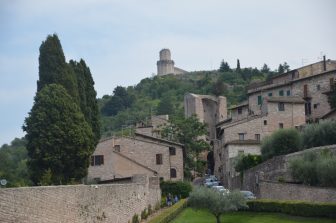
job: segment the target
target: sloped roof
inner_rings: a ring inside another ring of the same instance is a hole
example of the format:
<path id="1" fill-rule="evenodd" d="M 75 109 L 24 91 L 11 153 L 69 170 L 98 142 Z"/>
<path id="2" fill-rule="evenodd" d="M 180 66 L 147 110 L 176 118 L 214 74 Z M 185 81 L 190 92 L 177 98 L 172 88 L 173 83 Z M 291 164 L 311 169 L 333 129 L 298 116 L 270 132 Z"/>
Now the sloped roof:
<path id="1" fill-rule="evenodd" d="M 260 143 L 260 141 L 249 139 L 247 140 L 236 140 L 230 141 L 224 144 L 226 145 L 224 146 L 229 145 L 259 145 Z"/>

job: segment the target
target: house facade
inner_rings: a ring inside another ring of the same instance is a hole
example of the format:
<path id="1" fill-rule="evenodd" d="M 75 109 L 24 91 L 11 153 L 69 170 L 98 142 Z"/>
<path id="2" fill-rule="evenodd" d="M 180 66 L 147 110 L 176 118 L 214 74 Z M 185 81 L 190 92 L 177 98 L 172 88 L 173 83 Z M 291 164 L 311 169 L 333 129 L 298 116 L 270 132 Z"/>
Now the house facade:
<path id="1" fill-rule="evenodd" d="M 125 178 L 130 177 L 135 174 L 145 174 L 149 176 L 157 176 L 164 180 L 183 180 L 183 145 L 178 143 L 173 142 L 138 133 L 135 133 L 133 137 L 114 137 L 102 140 L 98 144 L 95 151 L 92 156 L 90 166 L 88 170 L 88 180 L 104 181 L 121 178 Z"/>

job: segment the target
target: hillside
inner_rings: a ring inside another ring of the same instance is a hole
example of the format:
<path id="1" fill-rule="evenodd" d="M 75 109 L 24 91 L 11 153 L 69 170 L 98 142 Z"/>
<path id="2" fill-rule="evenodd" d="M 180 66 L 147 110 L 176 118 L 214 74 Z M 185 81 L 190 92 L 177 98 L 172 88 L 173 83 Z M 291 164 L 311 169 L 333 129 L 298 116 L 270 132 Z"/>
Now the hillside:
<path id="1" fill-rule="evenodd" d="M 172 116 L 183 115 L 183 96 L 188 92 L 197 94 L 218 95 L 226 96 L 228 100 L 228 106 L 235 105 L 246 99 L 246 86 L 253 82 L 264 80 L 275 73 L 268 69 L 244 68 L 239 70 L 222 67 L 219 70 L 190 72 L 182 75 L 174 75 L 156 76 L 149 78 L 142 79 L 136 86 L 123 87 L 119 86 L 115 88 L 112 95 L 106 95 L 99 99 L 99 105 L 101 113 L 101 129 L 102 137 L 107 137 L 118 133 L 121 129 L 134 124 L 139 121 L 143 121 L 152 115 L 168 114 Z"/>

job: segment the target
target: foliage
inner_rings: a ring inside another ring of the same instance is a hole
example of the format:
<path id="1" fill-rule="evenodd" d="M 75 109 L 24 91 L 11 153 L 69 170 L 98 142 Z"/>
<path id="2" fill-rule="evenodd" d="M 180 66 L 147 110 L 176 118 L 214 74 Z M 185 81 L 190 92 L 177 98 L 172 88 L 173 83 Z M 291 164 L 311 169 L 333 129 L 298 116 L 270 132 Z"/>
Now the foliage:
<path id="1" fill-rule="evenodd" d="M 76 75 L 78 87 L 79 103 L 81 110 L 84 115 L 85 119 L 90 126 L 94 135 L 94 144 L 96 145 L 100 138 L 100 119 L 98 105 L 96 97 L 97 94 L 94 88 L 94 82 L 89 68 L 83 59 L 78 62 L 71 60 L 70 65 Z"/>
<path id="2" fill-rule="evenodd" d="M 315 222 L 324 223 L 333 223 L 336 221 L 332 219 L 322 218 L 313 218 L 293 216 L 279 213 L 261 212 L 251 212 L 246 211 L 242 212 L 232 212 L 228 213 L 221 217 L 221 222 L 224 223 L 317 223 Z M 187 208 L 180 213 L 171 223 L 215 223 L 215 219 L 213 219 L 211 214 L 205 210 L 201 210 L 195 211 L 191 208 Z"/>
<path id="3" fill-rule="evenodd" d="M 279 64 L 278 71 L 279 74 L 285 73 L 291 70 L 290 69 L 290 68 L 288 64 L 287 63 L 287 62 L 282 63 L 284 64 Z"/>
<path id="4" fill-rule="evenodd" d="M 162 195 L 165 196 L 166 196 L 169 194 L 171 194 L 174 198 L 176 194 L 179 198 L 187 198 L 192 190 L 192 187 L 190 183 L 186 181 L 163 181 L 160 183 L 160 187 L 162 191 Z"/>
<path id="5" fill-rule="evenodd" d="M 302 137 L 303 145 L 304 148 L 308 148 L 327 145 L 336 144 L 336 136 L 335 138 L 336 132 L 336 121 L 322 121 L 318 124 L 310 124 L 305 127 L 302 133 Z"/>
<path id="6" fill-rule="evenodd" d="M 131 106 L 133 102 L 133 98 L 132 95 L 130 95 L 124 87 L 118 86 L 114 89 L 113 94 L 113 96 L 107 102 L 102 109 L 102 113 L 108 116 L 115 115 L 120 111 L 122 111 Z"/>
<path id="7" fill-rule="evenodd" d="M 52 184 L 67 184 L 73 178 L 78 181 L 82 178 L 87 175 L 87 170 L 89 163 L 89 158 L 95 148 L 92 140 L 93 136 L 92 130 L 85 120 L 84 116 L 77 105 L 72 98 L 61 85 L 53 84 L 45 85 L 42 90 L 38 92 L 35 98 L 33 107 L 25 121 L 23 128 L 26 133 L 28 156 L 28 165 L 31 175 L 31 179 L 35 185 L 40 183 L 45 172 L 49 169 L 51 170 L 52 180 Z"/>
<path id="8" fill-rule="evenodd" d="M 292 175 L 294 179 L 299 181 L 305 184 L 315 186 L 325 186 L 336 187 L 336 157 L 333 153 L 328 150 L 323 150 L 325 151 L 317 152 L 311 151 L 304 153 L 302 157 L 296 158 L 290 161 L 290 170 Z"/>
<path id="9" fill-rule="evenodd" d="M 210 213 L 211 213 L 216 217 L 217 223 L 220 223 L 220 216 L 224 213 L 231 211 L 236 211 L 240 208 L 246 207 L 246 202 L 243 196 L 239 191 L 235 191 L 228 193 L 222 193 L 213 189 L 205 187 L 196 187 L 190 194 L 188 202 L 189 206 L 195 209 L 208 209 Z"/>
<path id="10" fill-rule="evenodd" d="M 147 219 L 148 215 L 149 215 L 146 209 L 144 209 L 141 213 L 141 218 L 142 220 Z"/>
<path id="11" fill-rule="evenodd" d="M 311 217 L 325 217 L 336 218 L 336 203 L 316 203 L 300 201 L 289 201 L 267 200 L 254 200 L 252 201 L 248 201 L 247 204 L 249 208 L 249 211 L 262 212 L 279 212 L 287 214 L 300 216 Z"/>
<path id="12" fill-rule="evenodd" d="M 278 130 L 267 137 L 262 141 L 261 148 L 262 157 L 264 160 L 272 158 L 274 156 L 283 155 L 291 153 L 298 151 L 301 147 L 301 140 L 299 132 L 295 129 L 280 129 Z"/>
<path id="13" fill-rule="evenodd" d="M 24 138 L 18 139 L 20 138 L 15 138 L 10 145 L 5 144 L 0 147 L 0 179 L 6 179 L 8 183 L 7 183 L 6 187 L 14 187 L 27 186 L 31 184 L 31 181 L 29 180 L 29 176 L 26 164 L 27 158 L 26 141 Z"/>
<path id="14" fill-rule="evenodd" d="M 223 60 L 222 61 L 220 65 L 219 71 L 222 72 L 226 72 L 231 71 L 229 64 Z"/>
<path id="15" fill-rule="evenodd" d="M 238 172 L 242 172 L 259 164 L 262 162 L 262 159 L 260 155 L 256 155 L 248 154 L 249 155 L 241 154 L 243 155 L 239 155 L 237 158 L 235 166 L 235 170 Z"/>
<path id="16" fill-rule="evenodd" d="M 176 117 L 169 120 L 169 124 L 164 127 L 162 131 L 162 136 L 170 140 L 177 141 L 184 145 L 183 155 L 184 161 L 184 169 L 187 171 L 197 168 L 196 167 L 197 162 L 194 162 L 198 157 L 200 153 L 209 149 L 209 145 L 204 139 L 200 139 L 200 136 L 206 135 L 207 133 L 206 125 L 200 122 L 199 121 L 196 115 L 192 115 L 192 116 L 185 118 L 182 116 Z"/>
<path id="17" fill-rule="evenodd" d="M 237 59 L 237 63 L 236 72 L 240 72 L 241 70 L 240 63 L 239 59 Z"/>
<path id="18" fill-rule="evenodd" d="M 168 208 L 167 208 L 148 222 L 149 223 L 168 223 L 170 222 L 185 209 L 187 205 L 187 201 L 185 199 L 181 199 L 179 202 Z"/>
<path id="19" fill-rule="evenodd" d="M 49 35 L 46 40 L 42 43 L 40 47 L 39 66 L 39 79 L 37 83 L 37 89 L 38 91 L 42 90 L 44 86 L 48 85 L 53 83 L 62 85 L 66 89 L 68 94 L 72 96 L 76 103 L 79 103 L 79 99 L 77 85 L 77 81 L 76 76 L 74 72 L 71 68 L 66 62 L 62 47 L 58 37 L 55 33 L 54 35 Z"/>
<path id="20" fill-rule="evenodd" d="M 134 214 L 132 218 L 132 223 L 140 223 L 139 217 L 138 214 Z"/>

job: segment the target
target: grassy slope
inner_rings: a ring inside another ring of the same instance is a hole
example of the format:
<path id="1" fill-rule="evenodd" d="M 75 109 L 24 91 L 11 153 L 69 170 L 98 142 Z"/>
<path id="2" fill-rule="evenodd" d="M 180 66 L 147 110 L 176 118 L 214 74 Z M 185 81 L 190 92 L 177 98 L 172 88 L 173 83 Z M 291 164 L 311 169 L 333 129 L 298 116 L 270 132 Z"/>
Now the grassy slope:
<path id="1" fill-rule="evenodd" d="M 336 220 L 320 218 L 306 218 L 286 215 L 282 214 L 272 213 L 266 213 L 244 212 L 237 212 L 233 213 L 229 213 L 222 215 L 221 219 L 221 223 L 302 223 L 317 223 L 315 222 L 322 223 L 335 223 Z M 206 211 L 195 211 L 189 208 L 185 209 L 172 223 L 215 223 L 215 217 Z"/>

